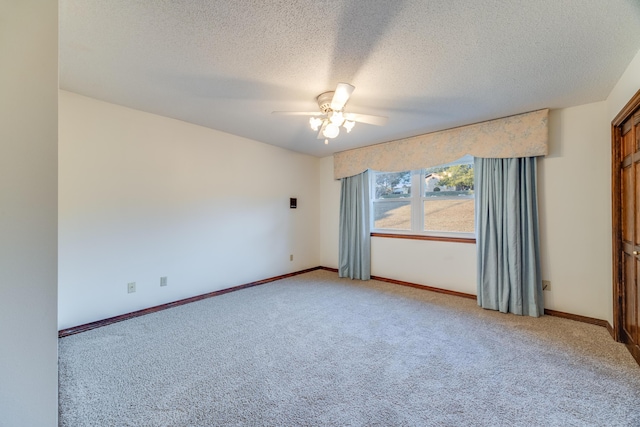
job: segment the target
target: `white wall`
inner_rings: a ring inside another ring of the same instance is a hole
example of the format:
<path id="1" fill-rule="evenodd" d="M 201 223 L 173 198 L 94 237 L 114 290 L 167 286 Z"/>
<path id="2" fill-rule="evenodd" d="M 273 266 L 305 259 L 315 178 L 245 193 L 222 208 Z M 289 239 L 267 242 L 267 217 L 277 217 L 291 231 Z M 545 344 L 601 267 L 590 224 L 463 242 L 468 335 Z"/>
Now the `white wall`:
<path id="1" fill-rule="evenodd" d="M 339 249 L 338 242 L 339 220 L 340 196 L 341 189 L 340 180 L 333 180 L 333 156 L 330 156 L 320 159 L 320 207 L 321 211 L 320 220 L 320 262 L 323 267 L 338 268 L 338 253 Z"/>
<path id="2" fill-rule="evenodd" d="M 372 275 L 410 282 L 475 295 L 476 293 L 476 244 L 384 238 L 372 238 Z"/>
<path id="3" fill-rule="evenodd" d="M 640 88 L 640 52 L 638 52 L 617 83 L 606 101 L 551 111 L 549 122 L 550 128 L 550 154 L 539 165 L 542 261 L 543 277 L 552 281 L 551 292 L 545 292 L 545 307 L 553 309 L 603 319 L 613 325 L 611 205 L 611 121 Z"/>
<path id="4" fill-rule="evenodd" d="M 60 90 L 59 207 L 59 328 L 66 328 L 168 302 L 320 265 L 318 159 L 195 125 L 106 103 Z M 289 197 L 298 197 L 298 209 L 289 209 Z M 127 282 L 136 282 L 136 293 L 127 294 Z M 161 275 L 168 277 L 168 287 L 159 287 Z"/>
<path id="5" fill-rule="evenodd" d="M 56 288 L 57 266 L 57 51 L 57 1 L 22 0 L 0 3 L 0 177 L 0 426 L 57 426 L 57 301 Z"/>
<path id="6" fill-rule="evenodd" d="M 551 281 L 550 291 L 545 291 L 545 308 L 612 321 L 611 262 L 611 208 L 610 185 L 610 132 L 605 101 L 565 109 L 551 110 L 549 119 L 550 151 L 546 157 L 538 162 L 539 206 L 541 242 L 542 272 L 543 278 Z"/>

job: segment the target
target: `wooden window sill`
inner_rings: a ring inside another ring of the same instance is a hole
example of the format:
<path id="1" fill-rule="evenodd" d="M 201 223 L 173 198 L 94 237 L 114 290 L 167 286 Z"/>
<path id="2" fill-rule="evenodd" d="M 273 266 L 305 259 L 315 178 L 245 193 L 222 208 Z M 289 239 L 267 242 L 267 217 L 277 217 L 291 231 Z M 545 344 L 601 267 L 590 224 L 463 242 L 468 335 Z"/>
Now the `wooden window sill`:
<path id="1" fill-rule="evenodd" d="M 477 239 L 473 238 L 446 237 L 440 236 L 433 236 L 410 234 L 381 233 L 373 232 L 369 235 L 372 237 L 390 238 L 405 239 L 416 240 L 439 241 L 459 243 L 466 243 L 475 244 Z"/>

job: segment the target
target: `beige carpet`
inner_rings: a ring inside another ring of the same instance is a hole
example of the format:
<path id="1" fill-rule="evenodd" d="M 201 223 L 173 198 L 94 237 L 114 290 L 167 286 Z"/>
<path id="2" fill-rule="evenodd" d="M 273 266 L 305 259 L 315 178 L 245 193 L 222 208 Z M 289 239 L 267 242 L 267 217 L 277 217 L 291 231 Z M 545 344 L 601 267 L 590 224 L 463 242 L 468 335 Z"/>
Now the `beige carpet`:
<path id="1" fill-rule="evenodd" d="M 60 426 L 224 426 L 235 425 L 270 426 L 302 425 L 405 426 L 640 426 L 640 369 L 622 345 L 614 342 L 604 328 L 548 316 L 539 319 L 502 314 L 479 309 L 474 301 L 375 281 L 363 282 L 339 279 L 334 272 L 314 272 L 174 308 L 60 339 Z"/>

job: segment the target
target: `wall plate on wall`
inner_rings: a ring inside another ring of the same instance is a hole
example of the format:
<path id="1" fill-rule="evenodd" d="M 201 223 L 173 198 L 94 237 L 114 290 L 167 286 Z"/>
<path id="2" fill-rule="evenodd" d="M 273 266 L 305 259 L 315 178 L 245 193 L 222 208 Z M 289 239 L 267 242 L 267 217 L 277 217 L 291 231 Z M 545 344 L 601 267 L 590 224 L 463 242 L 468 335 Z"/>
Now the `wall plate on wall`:
<path id="1" fill-rule="evenodd" d="M 290 208 L 295 209 L 297 208 L 297 198 L 290 198 Z"/>

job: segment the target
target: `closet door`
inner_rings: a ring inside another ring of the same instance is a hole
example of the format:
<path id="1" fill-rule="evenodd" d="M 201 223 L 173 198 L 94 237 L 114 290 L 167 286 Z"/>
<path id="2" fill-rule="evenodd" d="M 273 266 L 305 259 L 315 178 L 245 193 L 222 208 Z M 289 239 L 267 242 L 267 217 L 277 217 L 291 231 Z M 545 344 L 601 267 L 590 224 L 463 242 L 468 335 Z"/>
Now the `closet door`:
<path id="1" fill-rule="evenodd" d="M 613 186 L 613 207 L 614 279 L 614 306 L 615 320 L 614 330 L 617 339 L 625 343 L 636 360 L 640 363 L 640 254 L 640 96 L 637 95 L 616 119 L 617 125 L 614 119 L 612 160 Z"/>
<path id="2" fill-rule="evenodd" d="M 640 125 L 633 122 L 639 117 L 633 116 L 623 124 L 621 146 L 622 155 L 620 172 L 621 176 L 621 210 L 622 276 L 623 323 L 624 341 L 637 348 L 640 343 L 638 309 L 640 305 L 640 294 L 638 290 L 638 275 L 640 260 L 640 216 L 638 212 L 638 203 L 640 199 L 640 155 L 638 138 Z"/>

